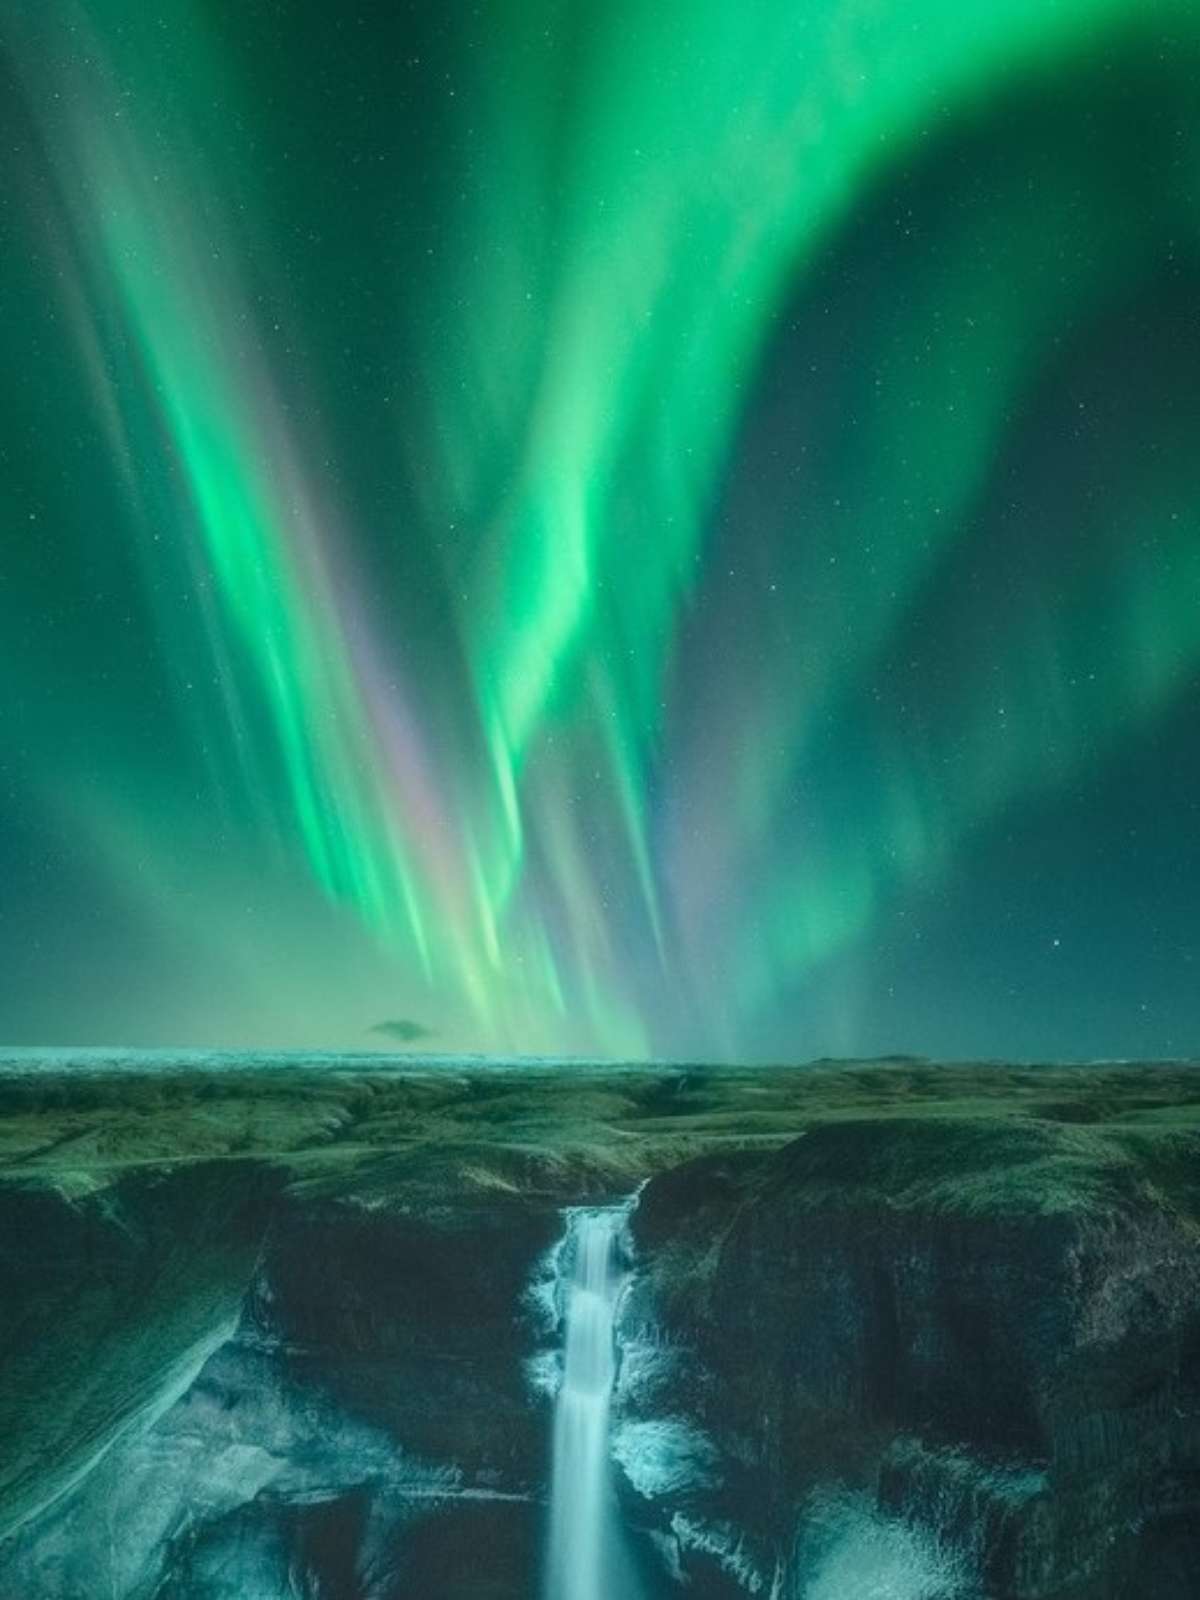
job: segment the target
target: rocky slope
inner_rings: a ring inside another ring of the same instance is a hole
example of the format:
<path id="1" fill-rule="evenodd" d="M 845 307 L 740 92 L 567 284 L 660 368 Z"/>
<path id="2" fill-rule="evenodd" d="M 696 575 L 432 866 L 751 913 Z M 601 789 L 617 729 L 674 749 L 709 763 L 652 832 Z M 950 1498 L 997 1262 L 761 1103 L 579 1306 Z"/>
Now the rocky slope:
<path id="1" fill-rule="evenodd" d="M 55 1501 L 126 1434 L 146 1429 L 191 1383 L 208 1357 L 233 1333 L 279 1183 L 258 1164 L 198 1163 L 183 1169 L 139 1169 L 99 1186 L 12 1182 L 0 1191 L 0 1480 L 0 1538 Z"/>

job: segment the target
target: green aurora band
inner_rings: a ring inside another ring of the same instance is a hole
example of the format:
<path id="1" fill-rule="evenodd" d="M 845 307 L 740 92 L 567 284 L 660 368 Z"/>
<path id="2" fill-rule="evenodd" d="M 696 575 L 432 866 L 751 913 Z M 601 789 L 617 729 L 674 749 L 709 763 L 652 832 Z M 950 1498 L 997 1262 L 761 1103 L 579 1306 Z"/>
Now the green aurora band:
<path id="1" fill-rule="evenodd" d="M 1195 288 L 1200 247 L 1200 11 L 1180 1 L 911 0 L 615 0 L 600 9 L 547 0 L 450 7 L 428 37 L 382 22 L 353 59 L 377 62 L 356 98 L 392 127 L 392 149 L 325 152 L 322 120 L 354 117 L 356 79 L 307 115 L 303 100 L 321 80 L 321 8 L 299 4 L 290 38 L 260 8 L 189 0 L 15 0 L 4 45 L 33 174 L 18 199 L 14 289 L 45 323 L 44 394 L 68 392 L 82 457 L 50 495 L 57 547 L 133 592 L 130 657 L 80 682 L 10 626 L 4 662 L 28 792 L 87 864 L 86 893 L 109 881 L 221 999 L 228 970 L 228 1029 L 164 998 L 127 1037 L 340 1042 L 393 1012 L 431 1020 L 448 1045 L 500 1050 L 751 1055 L 778 1048 L 790 1015 L 911 893 L 936 891 L 996 819 L 1070 790 L 1171 715 L 1200 669 L 1199 389 L 1184 346 L 1085 439 L 1034 474 L 1041 418 L 1076 400 L 1104 329 L 1150 298 Z M 2 606 L 34 608 L 41 556 L 17 557 Z M 320 972 L 346 1001 L 305 1001 Z M 846 1019 L 812 1039 L 856 1045 Z M 14 497 L 14 542 L 32 538 Z"/>

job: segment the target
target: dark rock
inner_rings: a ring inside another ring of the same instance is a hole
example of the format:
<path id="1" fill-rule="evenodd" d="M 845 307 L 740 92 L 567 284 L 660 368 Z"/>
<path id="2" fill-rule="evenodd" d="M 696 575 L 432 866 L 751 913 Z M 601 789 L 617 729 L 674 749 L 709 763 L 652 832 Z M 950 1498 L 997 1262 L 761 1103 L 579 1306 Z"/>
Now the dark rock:
<path id="1" fill-rule="evenodd" d="M 232 1332 L 265 1234 L 272 1198 L 281 1185 L 271 1169 L 259 1163 L 229 1162 L 131 1170 L 100 1186 L 82 1185 L 74 1190 L 33 1182 L 5 1187 L 0 1235 L 0 1424 L 0 1535 L 44 1509 L 88 1471 L 125 1432 L 145 1428 L 186 1389 L 206 1359 Z"/>

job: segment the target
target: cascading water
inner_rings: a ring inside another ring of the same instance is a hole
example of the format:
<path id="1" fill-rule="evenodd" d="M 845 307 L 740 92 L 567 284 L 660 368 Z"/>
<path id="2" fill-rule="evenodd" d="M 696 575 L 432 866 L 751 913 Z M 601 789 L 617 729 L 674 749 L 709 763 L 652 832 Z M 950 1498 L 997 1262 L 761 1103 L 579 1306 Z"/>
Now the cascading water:
<path id="1" fill-rule="evenodd" d="M 567 1213 L 567 1233 L 558 1255 L 557 1295 L 565 1335 L 562 1374 L 556 1398 L 545 1600 L 630 1600 L 635 1593 L 622 1544 L 610 1467 L 610 1410 L 617 1375 L 616 1314 L 627 1275 L 622 1260 L 621 1236 L 630 1211 L 628 1207 Z"/>

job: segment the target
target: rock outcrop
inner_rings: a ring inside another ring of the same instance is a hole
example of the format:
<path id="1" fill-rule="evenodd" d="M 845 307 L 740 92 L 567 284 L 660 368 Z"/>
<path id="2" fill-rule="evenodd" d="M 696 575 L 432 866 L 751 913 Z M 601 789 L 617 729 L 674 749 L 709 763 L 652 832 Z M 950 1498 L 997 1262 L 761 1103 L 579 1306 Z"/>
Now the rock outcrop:
<path id="1" fill-rule="evenodd" d="M 764 1583 L 780 1572 L 800 1595 L 806 1517 L 834 1491 L 868 1495 L 875 1514 L 917 1529 L 944 1552 L 946 1566 L 997 1600 L 1110 1600 L 1140 1592 L 1184 1599 L 1200 1583 L 1200 1549 L 1186 1529 L 1200 1526 L 1200 1253 L 1190 1135 L 1086 1132 L 1057 1123 L 829 1122 L 768 1157 L 704 1158 L 651 1181 L 634 1220 L 645 1266 L 629 1325 L 654 1328 L 664 1351 L 656 1378 L 631 1397 L 631 1414 L 686 1417 L 719 1450 L 721 1487 L 684 1500 L 684 1516 L 738 1529 L 754 1550 Z"/>
<path id="2" fill-rule="evenodd" d="M 235 1330 L 280 1181 L 263 1163 L 221 1162 L 132 1169 L 99 1183 L 13 1183 L 0 1192 L 0 1538 L 18 1528 L 86 1476 L 124 1434 L 144 1430 L 186 1390 L 207 1359 Z"/>

